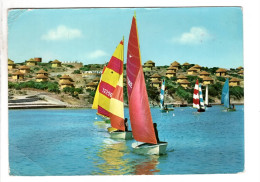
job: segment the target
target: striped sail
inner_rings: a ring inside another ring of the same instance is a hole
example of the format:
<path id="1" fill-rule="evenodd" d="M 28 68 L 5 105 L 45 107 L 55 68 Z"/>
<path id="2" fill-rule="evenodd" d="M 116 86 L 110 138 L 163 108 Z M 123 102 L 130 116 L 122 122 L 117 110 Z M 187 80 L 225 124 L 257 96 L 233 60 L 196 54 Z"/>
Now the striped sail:
<path id="1" fill-rule="evenodd" d="M 206 107 L 204 105 L 203 95 L 202 94 L 201 84 L 199 84 L 199 95 L 200 107 L 202 108 Z"/>
<path id="2" fill-rule="evenodd" d="M 230 103 L 229 88 L 229 79 L 227 78 L 223 87 L 222 91 L 221 104 L 225 104 L 223 105 L 228 108 L 230 107 Z"/>
<path id="3" fill-rule="evenodd" d="M 199 88 L 198 79 L 195 84 L 193 96 L 193 108 L 197 108 L 198 110 L 200 108 L 199 103 Z"/>
<path id="4" fill-rule="evenodd" d="M 157 144 L 157 142 L 153 125 L 149 104 L 144 77 L 141 61 L 140 49 L 139 44 L 137 27 L 135 15 L 132 20 L 132 23 L 129 37 L 127 55 L 127 70 L 126 68 L 127 76 L 127 87 L 128 93 L 129 109 L 129 113 L 132 131 L 133 136 L 135 140 L 142 142 L 148 143 Z"/>
<path id="5" fill-rule="evenodd" d="M 101 115 L 102 116 L 109 117 L 110 115 L 110 101 L 114 91 L 118 83 L 120 76 L 123 72 L 123 41 L 121 41 L 117 47 L 110 60 L 108 64 L 104 69 L 102 75 L 101 80 L 98 87 L 98 97 L 97 114 Z"/>
<path id="6" fill-rule="evenodd" d="M 124 111 L 123 94 L 123 71 L 122 74 L 121 74 L 117 85 L 112 95 L 112 97 L 110 101 L 110 118 L 111 126 L 119 130 L 125 131 L 124 118 Z M 122 68 L 123 70 L 123 65 Z"/>
<path id="7" fill-rule="evenodd" d="M 162 83 L 160 97 L 160 108 L 163 109 L 164 105 L 164 99 L 165 85 L 165 80 L 163 80 Z"/>
<path id="8" fill-rule="evenodd" d="M 98 109 L 98 105 L 99 95 L 99 87 L 102 77 L 102 75 L 101 75 L 99 83 L 95 94 L 94 100 L 92 105 L 92 109 Z M 102 73 L 103 75 L 104 69 L 105 71 L 106 66 L 104 66 Z"/>

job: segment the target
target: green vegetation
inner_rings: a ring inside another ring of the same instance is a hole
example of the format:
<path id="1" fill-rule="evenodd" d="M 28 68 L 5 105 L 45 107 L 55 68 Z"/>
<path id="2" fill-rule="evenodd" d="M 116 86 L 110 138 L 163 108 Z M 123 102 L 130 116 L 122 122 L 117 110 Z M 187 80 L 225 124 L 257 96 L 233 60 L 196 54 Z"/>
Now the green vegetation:
<path id="1" fill-rule="evenodd" d="M 74 70 L 72 74 L 80 74 L 80 70 Z"/>
<path id="2" fill-rule="evenodd" d="M 31 88 L 43 90 L 46 90 L 50 92 L 60 93 L 59 86 L 57 82 L 38 82 L 32 81 L 28 81 L 26 82 L 8 82 L 8 88 L 11 89 L 21 90 L 23 88 Z"/>
<path id="3" fill-rule="evenodd" d="M 226 79 L 223 77 L 216 77 L 218 81 L 225 82 Z"/>
<path id="4" fill-rule="evenodd" d="M 240 99 L 243 98 L 244 94 L 244 92 L 243 88 L 242 88 L 238 86 L 233 86 L 235 87 L 230 87 L 230 96 L 234 96 L 236 99 Z"/>

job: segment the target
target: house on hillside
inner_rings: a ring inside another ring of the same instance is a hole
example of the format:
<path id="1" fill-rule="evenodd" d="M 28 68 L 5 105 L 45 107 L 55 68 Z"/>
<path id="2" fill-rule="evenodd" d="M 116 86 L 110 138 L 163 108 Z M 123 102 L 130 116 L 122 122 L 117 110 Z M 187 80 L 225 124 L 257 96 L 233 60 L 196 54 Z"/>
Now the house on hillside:
<path id="1" fill-rule="evenodd" d="M 8 59 L 8 70 L 11 70 L 15 68 L 15 66 L 14 61 L 13 61 L 10 59 Z"/>
<path id="2" fill-rule="evenodd" d="M 177 83 L 179 83 L 184 80 L 187 80 L 187 77 L 183 75 L 179 75 L 177 78 Z"/>
<path id="3" fill-rule="evenodd" d="M 20 72 L 24 73 L 25 74 L 30 72 L 30 67 L 24 65 L 19 67 Z"/>
<path id="4" fill-rule="evenodd" d="M 201 71 L 199 74 L 200 79 L 201 78 L 207 77 L 211 74 L 205 71 Z"/>
<path id="5" fill-rule="evenodd" d="M 161 79 L 161 75 L 160 75 L 157 73 L 156 73 L 151 76 L 150 77 L 151 82 L 152 81 L 156 80 L 160 80 Z"/>
<path id="6" fill-rule="evenodd" d="M 98 85 L 98 83 L 91 82 L 86 85 L 86 89 L 95 90 L 96 90 L 96 89 Z"/>
<path id="7" fill-rule="evenodd" d="M 198 70 L 198 72 L 200 72 L 202 67 L 200 65 L 196 64 L 192 67 Z"/>
<path id="8" fill-rule="evenodd" d="M 244 70 L 240 70 L 238 73 L 239 75 L 243 76 L 244 74 Z"/>
<path id="9" fill-rule="evenodd" d="M 150 61 L 145 62 L 143 66 L 143 71 L 150 71 L 155 67 L 155 63 L 153 61 L 149 60 Z"/>
<path id="10" fill-rule="evenodd" d="M 18 70 L 19 71 L 17 71 L 12 74 L 12 79 L 14 80 L 18 80 L 16 81 L 20 80 L 23 80 L 24 78 L 24 73 L 23 73 Z"/>
<path id="11" fill-rule="evenodd" d="M 167 70 L 166 73 L 166 77 L 171 78 L 171 77 L 175 77 L 176 75 L 176 74 L 175 70 Z"/>
<path id="12" fill-rule="evenodd" d="M 202 84 L 205 85 L 213 84 L 214 82 L 214 81 L 211 77 L 205 76 L 204 78 L 203 76 L 203 80 Z"/>
<path id="13" fill-rule="evenodd" d="M 177 71 L 179 69 L 180 65 L 178 62 L 174 61 L 175 62 L 171 63 L 170 67 L 172 67 L 176 69 Z"/>
<path id="14" fill-rule="evenodd" d="M 62 90 L 66 87 L 74 87 L 73 81 L 72 83 L 70 80 L 62 80 L 64 81 L 60 81 L 59 85 L 60 84 L 61 91 Z"/>
<path id="15" fill-rule="evenodd" d="M 188 69 L 187 72 L 188 75 L 196 75 L 198 73 L 198 69 L 197 69 L 193 67 L 192 67 Z"/>
<path id="16" fill-rule="evenodd" d="M 32 58 L 26 61 L 26 63 L 27 66 L 33 66 L 37 65 L 37 61 L 34 61 L 36 60 Z"/>
<path id="17" fill-rule="evenodd" d="M 152 88 L 153 87 L 160 88 L 161 87 L 161 83 L 163 83 L 159 80 L 152 80 L 151 83 Z"/>
<path id="18" fill-rule="evenodd" d="M 46 72 L 46 71 L 42 69 L 40 70 L 36 73 L 37 75 L 38 76 L 43 75 L 44 76 L 48 76 L 48 72 Z"/>
<path id="19" fill-rule="evenodd" d="M 40 74 L 36 76 L 36 82 L 43 82 L 48 81 L 48 76 L 42 75 L 44 74 Z"/>
<path id="20" fill-rule="evenodd" d="M 41 63 L 42 62 L 42 58 L 41 57 L 37 57 L 33 59 L 36 60 L 34 61 Z"/>
<path id="21" fill-rule="evenodd" d="M 180 81 L 179 82 L 179 83 L 182 87 L 186 89 L 186 88 L 190 87 L 190 82 L 187 80 L 182 80 Z"/>
<path id="22" fill-rule="evenodd" d="M 220 68 L 216 70 L 216 76 L 220 76 L 223 77 L 227 75 L 226 72 L 227 74 L 227 70 L 222 68 Z"/>
<path id="23" fill-rule="evenodd" d="M 232 86 L 239 86 L 240 84 L 240 80 L 236 78 L 232 78 L 229 82 L 229 85 Z"/>
<path id="24" fill-rule="evenodd" d="M 61 62 L 56 59 L 57 60 L 55 60 L 51 62 L 52 66 L 52 67 L 56 68 L 57 67 L 61 67 Z"/>
<path id="25" fill-rule="evenodd" d="M 184 62 L 182 66 L 187 66 L 191 65 L 187 62 L 185 62 L 185 64 Z"/>

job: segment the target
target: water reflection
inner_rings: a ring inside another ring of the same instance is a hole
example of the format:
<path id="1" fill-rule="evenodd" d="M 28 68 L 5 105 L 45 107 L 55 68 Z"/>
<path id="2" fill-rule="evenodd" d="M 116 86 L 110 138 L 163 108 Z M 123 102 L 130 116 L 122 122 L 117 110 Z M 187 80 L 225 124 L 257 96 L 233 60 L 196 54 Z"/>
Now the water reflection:
<path id="1" fill-rule="evenodd" d="M 160 172 L 160 169 L 157 169 L 157 165 L 159 164 L 158 157 L 159 159 L 159 156 L 153 155 L 154 156 L 149 156 L 148 160 L 146 160 L 141 163 L 136 165 L 135 167 L 134 174 L 139 175 L 152 175 L 158 172 Z"/>
<path id="2" fill-rule="evenodd" d="M 97 156 L 101 158 L 103 160 L 101 161 L 99 160 L 97 165 L 96 166 L 99 170 L 99 172 L 94 172 L 95 175 L 120 175 L 129 173 L 131 170 L 131 166 L 129 163 L 129 159 L 125 159 L 122 157 L 130 152 L 131 151 L 128 151 L 125 141 L 119 142 L 114 143 L 113 140 L 108 140 L 106 141 L 105 141 L 97 154 Z"/>

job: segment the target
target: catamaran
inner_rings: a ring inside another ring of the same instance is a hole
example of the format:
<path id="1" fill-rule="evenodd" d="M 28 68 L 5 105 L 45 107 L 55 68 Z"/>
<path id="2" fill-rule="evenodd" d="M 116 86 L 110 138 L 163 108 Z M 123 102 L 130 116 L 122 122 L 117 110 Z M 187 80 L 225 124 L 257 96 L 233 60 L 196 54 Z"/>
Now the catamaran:
<path id="1" fill-rule="evenodd" d="M 162 82 L 160 96 L 160 111 L 162 112 L 166 112 L 169 113 L 167 112 L 172 111 L 175 109 L 171 108 L 168 108 L 167 105 L 164 104 L 164 100 L 165 86 L 165 81 L 163 78 Z"/>
<path id="2" fill-rule="evenodd" d="M 224 84 L 222 91 L 221 104 L 223 104 L 226 108 L 227 111 L 236 111 L 234 104 L 232 104 L 232 108 L 230 102 L 229 86 L 229 79 L 227 78 Z"/>
<path id="3" fill-rule="evenodd" d="M 193 108 L 197 108 L 197 111 L 200 112 L 205 112 L 205 108 L 202 94 L 201 84 L 198 83 L 198 80 L 196 80 L 195 87 L 194 86 L 193 101 Z"/>
<path id="4" fill-rule="evenodd" d="M 159 141 L 158 135 L 155 123 L 153 123 L 150 109 L 144 76 L 141 61 L 138 33 L 136 21 L 136 17 L 134 14 L 132 22 L 128 43 L 126 73 L 127 71 L 127 83 L 129 110 L 130 121 L 134 139 L 138 142 L 132 144 L 133 151 L 140 154 L 156 155 L 165 154 L 168 143 Z"/>
<path id="5" fill-rule="evenodd" d="M 108 133 L 109 131 L 111 138 L 132 139 L 132 132 L 127 130 L 126 123 L 124 117 L 124 113 L 123 90 L 123 61 L 124 43 L 122 39 L 117 47 L 108 64 L 108 65 L 104 67 L 100 82 L 97 89 L 94 100 L 92 108 L 97 110 L 97 114 L 110 119 L 111 127 L 108 128 Z"/>

